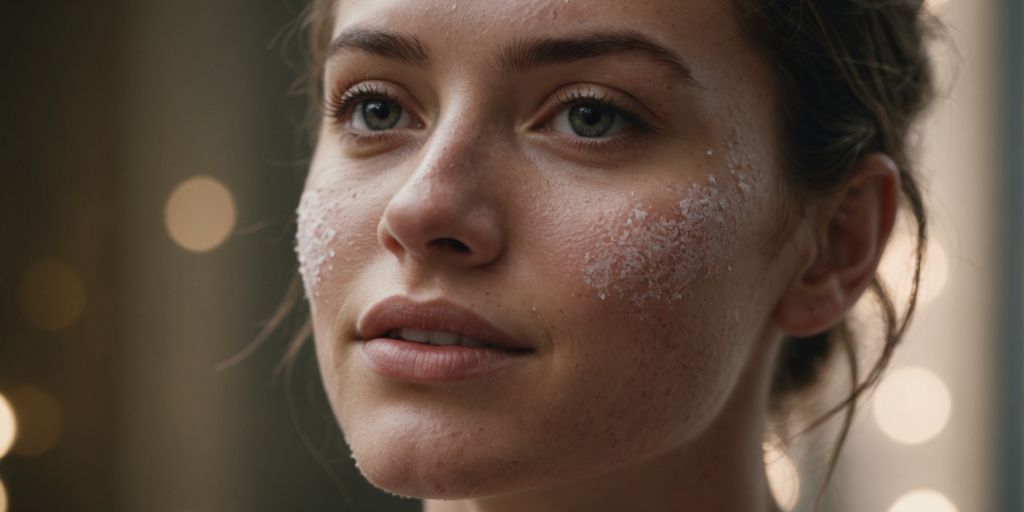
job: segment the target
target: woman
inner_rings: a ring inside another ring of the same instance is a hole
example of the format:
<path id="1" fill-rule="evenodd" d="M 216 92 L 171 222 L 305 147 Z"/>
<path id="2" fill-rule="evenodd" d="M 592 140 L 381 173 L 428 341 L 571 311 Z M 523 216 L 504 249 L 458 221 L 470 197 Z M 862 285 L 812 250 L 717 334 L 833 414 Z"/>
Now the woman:
<path id="1" fill-rule="evenodd" d="M 930 81 L 922 40 L 920 2 L 899 1 L 533 0 L 514 1 L 322 0 L 311 9 L 315 68 L 325 109 L 299 213 L 298 258 L 311 311 L 317 357 L 329 400 L 359 468 L 371 483 L 394 494 L 424 498 L 426 511 L 776 510 L 763 473 L 762 442 L 770 426 L 791 413 L 792 397 L 816 383 L 818 370 L 837 344 L 855 345 L 843 320 L 866 289 L 877 293 L 887 331 L 882 358 L 849 396 L 848 411 L 864 388 L 873 384 L 906 325 L 876 279 L 876 269 L 903 199 L 924 238 L 924 216 L 904 142 L 913 119 L 926 103 Z"/>

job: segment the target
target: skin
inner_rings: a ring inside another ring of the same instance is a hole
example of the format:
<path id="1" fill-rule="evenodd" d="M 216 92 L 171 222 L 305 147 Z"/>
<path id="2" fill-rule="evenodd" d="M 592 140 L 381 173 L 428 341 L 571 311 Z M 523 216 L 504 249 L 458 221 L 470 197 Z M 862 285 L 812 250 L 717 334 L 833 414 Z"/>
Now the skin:
<path id="1" fill-rule="evenodd" d="M 394 494 L 424 498 L 426 511 L 777 510 L 768 491 L 762 458 L 770 380 L 778 347 L 786 335 L 820 332 L 839 320 L 867 285 L 892 225 L 898 179 L 889 159 L 876 155 L 862 159 L 848 187 L 803 207 L 795 222 L 783 222 L 792 211 L 775 142 L 777 105 L 770 69 L 746 39 L 726 3 L 714 1 L 497 1 L 347 0 L 338 7 L 334 35 L 357 26 L 415 35 L 430 55 L 430 63 L 418 67 L 359 50 L 345 50 L 328 59 L 324 86 L 330 98 L 367 79 L 392 94 L 410 117 L 371 141 L 350 114 L 325 119 L 310 170 L 300 222 L 299 256 L 316 264 L 316 280 L 307 278 L 318 358 L 328 396 L 359 468 L 371 483 Z M 358 354 L 356 322 L 372 304 L 393 295 L 454 301 L 537 348 L 534 354 L 487 378 L 440 384 L 410 384 L 377 375 Z M 631 52 L 513 72 L 495 64 L 503 49 L 525 38 L 587 34 L 596 30 L 637 31 L 683 57 L 695 78 L 684 82 L 665 65 Z M 567 110 L 552 99 L 580 89 L 598 91 L 641 116 L 654 130 L 625 127 L 611 143 L 591 147 L 557 121 Z M 585 271 L 602 255 L 612 271 L 601 291 Z M 716 205 L 686 210 L 679 203 L 713 197 Z M 636 244 L 633 240 L 657 240 L 658 229 L 676 242 Z M 651 293 L 653 278 L 679 293 Z M 457 250 L 442 240 L 456 240 L 468 250 Z M 787 225 L 780 249 L 777 234 Z"/>

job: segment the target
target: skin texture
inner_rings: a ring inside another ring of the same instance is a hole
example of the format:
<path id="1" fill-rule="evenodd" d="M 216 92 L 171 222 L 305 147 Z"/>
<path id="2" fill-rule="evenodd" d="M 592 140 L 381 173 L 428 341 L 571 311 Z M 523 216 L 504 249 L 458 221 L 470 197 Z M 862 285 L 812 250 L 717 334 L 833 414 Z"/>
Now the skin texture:
<path id="1" fill-rule="evenodd" d="M 824 329 L 838 321 L 863 290 L 885 243 L 895 207 L 894 171 L 885 158 L 866 159 L 853 186 L 804 209 L 798 222 L 783 223 L 788 201 L 775 142 L 775 96 L 769 68 L 740 33 L 734 14 L 718 1 L 496 1 L 347 0 L 338 7 L 335 35 L 357 26 L 416 36 L 430 57 L 425 65 L 410 65 L 352 48 L 328 58 L 324 86 L 329 99 L 367 80 L 393 95 L 409 116 L 382 136 L 368 139 L 350 114 L 325 118 L 300 209 L 298 250 L 312 311 L 317 354 L 329 399 L 361 472 L 374 484 L 395 494 L 425 498 L 428 512 L 530 510 L 775 510 L 765 481 L 761 450 L 774 357 L 784 335 Z M 398 383 L 375 373 L 357 351 L 357 321 L 375 302 L 396 295 L 422 300 L 442 298 L 458 303 L 537 348 L 533 354 L 486 378 L 440 384 Z M 497 65 L 504 49 L 530 38 L 589 34 L 595 31 L 637 31 L 684 58 L 695 78 L 686 82 L 664 64 L 631 52 L 516 71 Z M 583 90 L 607 96 L 642 118 L 651 130 L 626 127 L 607 144 L 593 146 L 557 122 L 567 109 L 553 99 Z M 782 225 L 792 226 L 779 250 L 776 236 Z M 456 240 L 468 250 L 457 250 L 445 240 Z"/>

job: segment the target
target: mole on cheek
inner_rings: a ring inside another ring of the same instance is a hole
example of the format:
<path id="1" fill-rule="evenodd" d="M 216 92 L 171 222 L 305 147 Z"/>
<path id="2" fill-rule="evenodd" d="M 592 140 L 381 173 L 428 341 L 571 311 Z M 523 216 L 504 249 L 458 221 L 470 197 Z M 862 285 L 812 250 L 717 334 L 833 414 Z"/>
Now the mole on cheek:
<path id="1" fill-rule="evenodd" d="M 694 279 L 702 275 L 710 275 L 718 272 L 717 264 L 726 256 L 730 228 L 735 222 L 732 202 L 720 189 L 716 178 L 710 175 L 705 183 L 670 187 L 680 197 L 664 212 L 636 206 L 619 225 L 613 224 L 610 232 L 601 239 L 599 246 L 584 256 L 583 282 L 596 292 L 598 299 L 605 300 L 609 298 L 629 301 L 638 306 L 649 300 L 660 301 L 673 301 L 681 299 Z"/>

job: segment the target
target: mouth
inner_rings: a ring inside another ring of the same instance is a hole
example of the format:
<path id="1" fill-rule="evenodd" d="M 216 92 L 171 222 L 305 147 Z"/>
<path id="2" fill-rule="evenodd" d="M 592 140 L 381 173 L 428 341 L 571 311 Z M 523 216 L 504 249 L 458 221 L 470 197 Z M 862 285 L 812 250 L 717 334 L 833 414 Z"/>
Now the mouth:
<path id="1" fill-rule="evenodd" d="M 372 368 L 384 377 L 398 380 L 423 383 L 456 381 L 496 374 L 529 359 L 522 357 L 535 351 L 535 347 L 528 342 L 508 335 L 505 331 L 469 310 L 447 301 L 416 302 L 406 298 L 389 298 L 371 307 L 358 323 L 358 333 L 361 351 Z"/>
<path id="2" fill-rule="evenodd" d="M 389 330 L 385 337 L 392 339 L 436 346 L 456 346 L 482 348 L 491 348 L 500 349 L 500 347 L 451 332 L 439 331 L 423 330 L 407 328 Z"/>
<path id="3" fill-rule="evenodd" d="M 380 302 L 371 307 L 358 323 L 358 336 L 363 341 L 383 338 L 436 346 L 454 346 L 497 349 L 515 352 L 531 352 L 536 349 L 531 343 L 512 336 L 477 314 L 452 302 L 440 300 L 418 302 L 402 297 L 393 297 Z"/>

